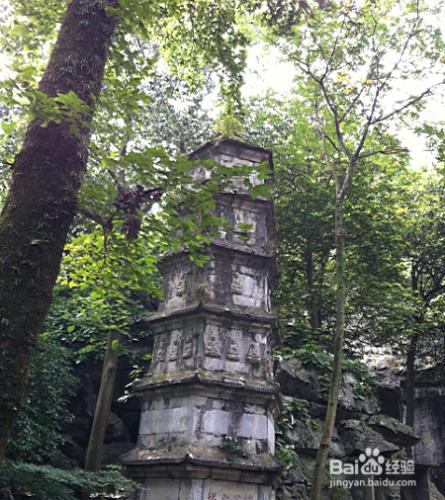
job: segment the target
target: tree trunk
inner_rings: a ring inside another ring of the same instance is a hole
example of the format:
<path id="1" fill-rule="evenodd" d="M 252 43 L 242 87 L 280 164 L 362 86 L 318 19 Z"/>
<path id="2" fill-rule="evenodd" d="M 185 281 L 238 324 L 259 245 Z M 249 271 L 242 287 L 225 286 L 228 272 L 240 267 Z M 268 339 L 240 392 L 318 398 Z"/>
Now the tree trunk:
<path id="1" fill-rule="evenodd" d="M 317 334 L 321 325 L 320 324 L 319 302 L 315 285 L 314 280 L 314 273 L 313 254 L 312 249 L 308 246 L 305 252 L 305 259 L 306 277 L 308 296 L 307 306 L 309 311 L 310 322 L 312 331 Z"/>
<path id="2" fill-rule="evenodd" d="M 415 407 L 415 364 L 418 338 L 418 334 L 414 333 L 411 339 L 406 359 L 407 366 L 406 371 L 406 404 L 405 423 L 412 428 L 414 427 Z M 416 493 L 415 488 L 405 486 L 401 488 L 401 496 L 402 500 L 416 500 Z M 408 457 L 413 458 L 413 446 L 407 446 L 406 450 Z"/>
<path id="3" fill-rule="evenodd" d="M 321 500 L 322 496 L 322 490 L 325 478 L 325 470 L 332 436 L 334 428 L 338 401 L 341 385 L 343 350 L 344 326 L 345 304 L 344 273 L 344 248 L 343 207 L 344 199 L 339 196 L 341 185 L 340 180 L 337 179 L 335 217 L 335 238 L 336 260 L 336 324 L 334 342 L 334 356 L 326 414 L 320 446 L 317 452 L 312 481 L 311 496 L 311 500 Z"/>
<path id="4" fill-rule="evenodd" d="M 98 397 L 86 455 L 85 466 L 86 471 L 96 472 L 100 470 L 102 461 L 102 451 L 113 398 L 118 362 L 120 345 L 122 337 L 119 332 L 113 331 L 108 334 L 107 346 L 104 358 L 100 388 Z"/>
<path id="5" fill-rule="evenodd" d="M 419 338 L 418 332 L 414 331 L 411 337 L 406 359 L 407 368 L 406 373 L 406 402 L 405 423 L 413 428 L 414 424 L 415 400 L 415 363 L 416 359 L 418 338 Z M 419 264 L 413 261 L 411 271 L 411 287 L 413 294 L 422 296 L 419 292 Z M 416 327 L 423 321 L 423 313 L 415 318 Z M 408 450 L 409 453 L 410 448 Z"/>
<path id="6" fill-rule="evenodd" d="M 417 347 L 418 335 L 413 333 L 410 343 L 409 349 L 407 355 L 406 361 L 407 365 L 406 378 L 406 410 L 405 423 L 411 427 L 415 426 L 414 425 L 415 405 L 415 363 Z"/>
<path id="7" fill-rule="evenodd" d="M 0 463 L 3 459 L 17 410 L 20 405 L 35 340 L 51 302 L 52 291 L 59 269 L 67 233 L 76 211 L 76 199 L 87 160 L 91 121 L 95 101 L 100 92 L 105 64 L 116 22 L 115 17 L 106 12 L 105 8 L 117 5 L 115 0 L 72 0 L 68 7 L 48 65 L 40 85 L 40 91 L 52 97 L 72 91 L 90 107 L 90 111 L 78 125 L 79 133 L 72 133 L 68 123 L 57 124 L 51 121 L 44 129 L 37 118 L 29 125 L 22 148 L 14 162 L 11 186 L 0 217 Z"/>

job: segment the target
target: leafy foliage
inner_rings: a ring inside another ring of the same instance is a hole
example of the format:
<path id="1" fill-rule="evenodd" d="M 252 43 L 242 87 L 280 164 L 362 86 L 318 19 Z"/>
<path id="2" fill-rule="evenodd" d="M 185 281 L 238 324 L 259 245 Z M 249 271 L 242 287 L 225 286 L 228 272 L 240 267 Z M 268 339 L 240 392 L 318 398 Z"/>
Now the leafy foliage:
<path id="1" fill-rule="evenodd" d="M 281 328 L 287 344 L 296 347 L 317 341 L 329 346 L 334 320 L 334 179 L 327 165 L 322 142 L 314 124 L 313 107 L 299 97 L 286 100 L 269 95 L 265 103 L 255 100 L 250 104 L 248 129 L 253 141 L 269 147 L 273 144 L 275 171 L 275 202 L 278 224 L 278 256 L 281 273 L 280 287 L 275 296 L 275 302 L 278 308 Z M 400 155 L 380 156 L 363 162 L 361 170 L 356 173 L 356 183 L 345 206 L 347 243 L 346 250 L 346 282 L 348 291 L 347 338 L 350 349 L 387 342 L 392 338 L 397 343 L 395 334 L 400 331 L 403 321 L 404 300 L 409 293 L 404 256 L 414 186 L 418 184 L 418 175 L 409 170 L 407 156 L 402 152 Z M 381 144 L 385 141 L 394 148 L 398 142 L 388 133 L 369 137 L 370 144 Z"/>
<path id="2" fill-rule="evenodd" d="M 86 494 L 88 498 L 98 498 L 102 499 L 117 498 L 123 498 L 137 488 L 137 484 L 125 478 L 117 467 L 112 467 L 98 473 L 91 473 L 80 470 L 68 471 L 47 466 L 42 466 L 18 462 L 5 462 L 0 468 L 0 483 L 4 489 L 8 488 L 15 496 L 19 495 L 24 498 L 31 497 L 37 500 L 76 500 L 80 494 Z"/>
<path id="3" fill-rule="evenodd" d="M 61 346 L 60 341 L 48 333 L 44 333 L 39 337 L 38 344 L 32 363 L 25 396 L 25 401 L 18 415 L 13 432 L 13 436 L 8 449 L 8 456 L 14 460 L 28 460 L 31 456 L 34 463 L 42 463 L 46 461 L 62 442 L 61 427 L 72 419 L 67 407 L 69 396 L 75 388 L 76 380 L 71 367 L 71 360 L 72 354 L 65 348 Z"/>

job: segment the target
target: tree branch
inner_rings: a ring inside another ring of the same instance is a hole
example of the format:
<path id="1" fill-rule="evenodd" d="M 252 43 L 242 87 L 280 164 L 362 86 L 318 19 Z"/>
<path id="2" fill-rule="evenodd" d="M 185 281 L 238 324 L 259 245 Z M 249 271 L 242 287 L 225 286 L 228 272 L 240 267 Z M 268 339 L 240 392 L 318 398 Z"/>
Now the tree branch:
<path id="1" fill-rule="evenodd" d="M 85 207 L 78 205 L 77 209 L 80 214 L 102 226 L 104 230 L 108 230 L 108 231 L 112 229 L 112 216 L 107 219 L 93 212 Z"/>
<path id="2" fill-rule="evenodd" d="M 363 153 L 360 154 L 358 158 L 359 160 L 373 156 L 378 154 L 389 155 L 401 153 L 406 153 L 410 151 L 406 148 L 388 148 L 390 149 L 385 149 L 375 150 Z"/>
<path id="3" fill-rule="evenodd" d="M 429 87 L 420 94 L 410 99 L 403 104 L 385 115 L 381 115 L 380 117 L 373 120 L 372 125 L 382 122 L 400 113 L 409 107 L 413 105 L 421 100 L 426 96 L 432 93 L 433 89 L 441 85 L 445 84 L 445 79 Z"/>

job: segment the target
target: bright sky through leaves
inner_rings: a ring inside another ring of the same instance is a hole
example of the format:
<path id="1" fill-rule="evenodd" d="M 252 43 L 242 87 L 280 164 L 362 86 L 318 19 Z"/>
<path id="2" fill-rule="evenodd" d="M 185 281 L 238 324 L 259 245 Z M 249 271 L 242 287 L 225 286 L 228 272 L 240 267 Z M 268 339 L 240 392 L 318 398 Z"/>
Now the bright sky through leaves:
<path id="1" fill-rule="evenodd" d="M 291 62 L 286 61 L 284 57 L 276 47 L 266 47 L 262 40 L 253 43 L 248 52 L 247 64 L 243 94 L 248 97 L 263 95 L 270 91 L 283 95 L 287 94 L 292 90 L 295 68 Z M 392 131 L 401 139 L 404 146 L 410 150 L 413 168 L 418 169 L 424 166 L 428 168 L 434 164 L 435 158 L 435 152 L 429 149 L 424 137 L 419 136 L 407 122 L 405 126 Z M 427 99 L 425 108 L 416 126 L 423 122 L 434 123 L 442 122 L 445 111 L 445 93 L 439 91 L 436 95 Z M 412 79 L 403 81 L 403 89 L 405 95 L 414 94 L 425 86 L 425 82 Z M 216 88 L 214 93 L 205 99 L 204 104 L 210 115 L 214 117 L 218 114 Z M 11 76 L 6 55 L 0 52 L 0 82 Z M 433 23 L 440 27 L 445 26 L 445 8 Z M 3 17 L 8 10 L 10 0 L 0 0 L 0 9 Z M 431 0 L 432 6 L 435 1 Z"/>

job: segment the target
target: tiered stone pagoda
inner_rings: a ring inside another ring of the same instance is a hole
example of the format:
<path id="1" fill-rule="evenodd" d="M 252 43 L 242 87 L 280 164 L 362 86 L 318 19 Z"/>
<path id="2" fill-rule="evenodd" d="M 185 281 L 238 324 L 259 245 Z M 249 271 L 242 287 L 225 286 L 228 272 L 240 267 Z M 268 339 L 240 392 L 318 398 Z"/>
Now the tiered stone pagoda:
<path id="1" fill-rule="evenodd" d="M 158 312 L 149 318 L 150 327 L 155 336 L 152 362 L 148 375 L 137 385 L 142 411 L 137 447 L 122 458 L 132 476 L 143 484 L 138 500 L 270 500 L 274 498 L 273 486 L 282 468 L 274 456 L 274 421 L 280 410 L 279 385 L 273 381 L 272 351 L 278 340 L 275 319 L 271 311 L 270 293 L 276 281 L 276 266 L 273 248 L 274 232 L 273 202 L 260 198 L 252 199 L 242 180 L 238 179 L 232 188 L 217 195 L 217 212 L 230 221 L 233 231 L 222 231 L 219 239 L 214 240 L 209 249 L 211 260 L 202 267 L 193 265 L 186 254 L 173 254 L 162 262 L 165 298 Z M 227 138 L 209 142 L 190 155 L 192 159 L 211 159 L 226 165 L 256 165 L 267 161 L 272 171 L 271 153 L 267 150 Z M 251 179 L 254 184 L 263 183 L 253 173 Z M 205 169 L 198 169 L 196 175 L 205 175 Z M 251 225 L 246 235 L 246 224 Z"/>

